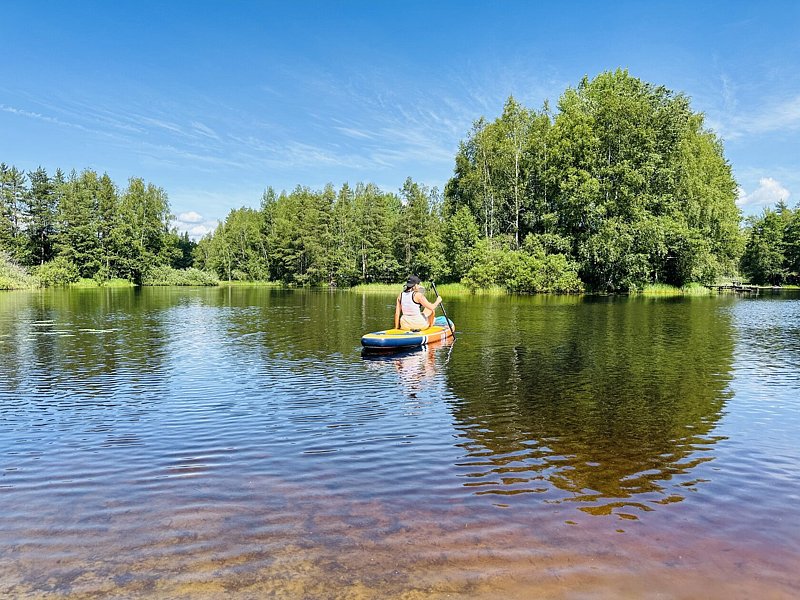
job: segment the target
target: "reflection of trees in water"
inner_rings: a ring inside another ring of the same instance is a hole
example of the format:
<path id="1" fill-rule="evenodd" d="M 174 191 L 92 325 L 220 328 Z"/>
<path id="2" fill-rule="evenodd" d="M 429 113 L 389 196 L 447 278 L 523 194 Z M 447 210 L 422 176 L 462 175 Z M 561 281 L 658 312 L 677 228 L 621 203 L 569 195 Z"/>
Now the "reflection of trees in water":
<path id="1" fill-rule="evenodd" d="M 254 287 L 226 290 L 221 293 L 218 302 L 221 309 L 225 310 L 224 326 L 226 335 L 237 342 L 230 347 L 235 353 L 243 349 L 251 356 L 255 353 L 265 360 L 286 360 L 292 363 L 292 368 L 301 370 L 342 354 L 352 355 L 360 346 L 360 336 L 365 333 L 391 327 L 394 311 L 394 296 L 377 294 L 357 294 L 347 291 L 307 290 L 293 290 Z"/>
<path id="2" fill-rule="evenodd" d="M 1 348 L 5 372 L 4 387 L 26 396 L 33 401 L 41 397 L 51 403 L 53 397 L 71 396 L 70 401 L 84 403 L 88 406 L 119 400 L 120 389 L 114 387 L 115 377 L 124 373 L 132 387 L 153 387 L 164 360 L 166 350 L 162 323 L 155 311 L 169 303 L 169 299 L 144 299 L 141 290 L 102 289 L 54 290 L 0 296 L 0 330 L 4 343 Z"/>
<path id="3" fill-rule="evenodd" d="M 510 495 L 534 491 L 581 502 L 588 513 L 607 513 L 626 503 L 647 510 L 655 503 L 678 502 L 696 482 L 689 479 L 695 466 L 712 458 L 708 452 L 717 440 L 711 435 L 727 397 L 734 347 L 730 316 L 715 300 L 657 301 L 619 299 L 525 307 L 503 311 L 507 322 L 490 323 L 474 330 L 472 340 L 462 338 L 458 356 L 448 367 L 448 384 L 463 401 L 452 408 L 463 431 L 467 484 L 480 494 Z"/>

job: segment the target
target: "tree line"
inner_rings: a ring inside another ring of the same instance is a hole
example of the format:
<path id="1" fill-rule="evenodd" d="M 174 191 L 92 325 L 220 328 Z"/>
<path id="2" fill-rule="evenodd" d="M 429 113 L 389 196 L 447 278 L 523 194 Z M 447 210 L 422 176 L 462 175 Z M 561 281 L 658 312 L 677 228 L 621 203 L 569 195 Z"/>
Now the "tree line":
<path id="1" fill-rule="evenodd" d="M 131 178 L 124 189 L 120 189 L 107 174 L 101 175 L 90 169 L 65 175 L 60 169 L 50 176 L 43 167 L 27 173 L 4 163 L 0 165 L 0 248 L 17 264 L 35 270 L 54 283 L 73 281 L 80 277 L 93 278 L 99 282 L 119 278 L 141 283 L 147 272 L 155 266 L 166 265 L 175 268 L 191 267 L 193 242 L 170 226 L 171 218 L 167 196 L 164 190 L 139 178 Z"/>
<path id="2" fill-rule="evenodd" d="M 800 205 L 793 210 L 786 205 L 784 201 L 780 201 L 774 208 L 765 208 L 761 215 L 749 217 L 746 222 L 746 244 L 741 263 L 742 272 L 754 283 L 776 285 L 792 284 L 796 285 L 800 284 Z"/>
<path id="3" fill-rule="evenodd" d="M 366 183 L 313 190 L 302 185 L 287 193 L 266 189 L 259 207 L 233 209 L 215 231 L 196 243 L 170 228 L 169 204 L 163 190 L 134 177 L 123 190 L 93 171 L 49 176 L 41 169 L 25 175 L 13 167 L 2 166 L 0 244 L 23 266 L 45 265 L 55 260 L 89 278 L 119 277 L 142 283 L 153 269 L 195 267 L 227 280 L 267 280 L 299 285 L 349 286 L 360 283 L 401 281 L 410 273 L 439 281 L 462 281 L 472 287 L 499 285 L 511 291 L 628 291 L 658 282 L 678 286 L 710 282 L 742 271 L 757 281 L 787 281 L 798 269 L 789 243 L 796 230 L 786 224 L 778 242 L 773 221 L 793 222 L 796 211 L 783 207 L 741 226 L 741 214 L 735 202 L 737 188 L 719 138 L 704 125 L 703 115 L 692 111 L 688 97 L 616 70 L 585 79 L 562 94 L 555 107 L 527 108 L 511 96 L 496 120 L 478 119 L 457 148 L 452 177 L 441 192 L 408 178 L 396 194 Z M 780 268 L 770 253 L 781 247 Z"/>
<path id="4" fill-rule="evenodd" d="M 439 193 L 408 178 L 398 194 L 384 192 L 372 184 L 344 185 L 337 191 L 330 184 L 320 191 L 298 186 L 293 192 L 277 194 L 271 187 L 263 195 L 260 210 L 245 208 L 232 210 L 214 233 L 201 239 L 193 254 L 199 267 L 215 271 L 224 279 L 244 279 L 279 280 L 289 284 L 347 286 L 367 282 L 396 282 L 413 271 L 423 277 L 441 279 L 447 270 L 442 237 L 444 229 Z"/>
<path id="5" fill-rule="evenodd" d="M 720 140 L 704 126 L 703 116 L 692 111 L 687 97 L 637 79 L 622 69 L 602 74 L 565 91 L 555 108 L 529 109 L 510 97 L 496 120 L 478 119 L 456 153 L 454 172 L 442 196 L 408 179 L 397 197 L 369 186 L 313 191 L 303 187 L 278 196 L 269 189 L 259 209 L 232 210 L 223 224 L 197 247 L 200 263 L 227 278 L 261 277 L 299 283 L 349 284 L 374 281 L 396 281 L 412 271 L 424 278 L 465 282 L 471 286 L 500 285 L 512 291 L 619 291 L 639 288 L 649 283 L 707 283 L 736 272 L 743 247 L 735 183 Z"/>

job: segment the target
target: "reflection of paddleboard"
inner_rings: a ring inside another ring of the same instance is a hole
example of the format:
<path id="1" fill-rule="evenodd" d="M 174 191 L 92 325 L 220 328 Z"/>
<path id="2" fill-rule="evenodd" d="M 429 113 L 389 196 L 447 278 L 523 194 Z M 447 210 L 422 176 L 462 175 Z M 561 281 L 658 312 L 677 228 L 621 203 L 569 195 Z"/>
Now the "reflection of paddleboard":
<path id="1" fill-rule="evenodd" d="M 360 340 L 365 349 L 376 350 L 406 349 L 425 345 L 444 340 L 451 336 L 455 328 L 452 321 L 448 322 L 444 316 L 438 316 L 434 322 L 435 326 L 417 331 L 412 331 L 397 329 L 392 329 L 365 334 Z"/>
<path id="2" fill-rule="evenodd" d="M 361 353 L 361 357 L 366 361 L 373 363 L 389 362 L 393 363 L 400 359 L 417 356 L 424 354 L 429 354 L 444 348 L 448 348 L 453 345 L 455 338 L 451 336 L 444 340 L 430 345 L 411 347 L 385 348 L 363 347 Z"/>

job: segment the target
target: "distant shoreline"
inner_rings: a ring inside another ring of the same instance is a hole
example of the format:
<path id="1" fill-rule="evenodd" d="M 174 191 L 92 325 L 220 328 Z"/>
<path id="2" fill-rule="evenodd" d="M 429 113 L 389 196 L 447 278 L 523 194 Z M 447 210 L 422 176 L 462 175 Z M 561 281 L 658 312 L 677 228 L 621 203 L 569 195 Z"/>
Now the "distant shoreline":
<path id="1" fill-rule="evenodd" d="M 493 286 L 485 288 L 473 288 L 461 283 L 443 283 L 436 286 L 442 296 L 490 295 L 495 296 L 530 295 L 577 296 L 599 296 L 618 295 L 659 297 L 680 296 L 710 296 L 729 293 L 780 291 L 789 291 L 800 290 L 800 286 L 789 285 L 783 286 L 761 286 L 741 284 L 737 289 L 723 283 L 710 286 L 696 284 L 682 288 L 661 284 L 647 286 L 643 289 L 613 294 L 593 292 L 571 293 L 547 292 L 527 293 L 511 292 L 499 286 Z M 0 286 L 0 291 L 25 291 L 51 289 L 120 289 L 138 287 L 206 287 L 299 289 L 313 289 L 331 291 L 338 290 L 366 294 L 396 294 L 403 288 L 403 283 L 390 284 L 382 283 L 359 284 L 351 287 L 321 286 L 298 286 L 281 282 L 263 281 L 219 281 L 214 284 L 201 285 L 183 284 L 145 284 L 138 286 L 132 282 L 120 279 L 103 282 L 85 279 L 77 282 L 61 286 L 41 286 L 33 282 L 12 286 Z M 429 296 L 432 290 L 428 289 Z"/>

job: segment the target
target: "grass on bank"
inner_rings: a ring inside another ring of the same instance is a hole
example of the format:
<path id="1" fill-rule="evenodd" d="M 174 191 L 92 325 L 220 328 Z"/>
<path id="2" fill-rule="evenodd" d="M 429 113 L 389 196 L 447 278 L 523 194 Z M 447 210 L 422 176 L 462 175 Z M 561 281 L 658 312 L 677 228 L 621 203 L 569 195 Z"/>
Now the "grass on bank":
<path id="1" fill-rule="evenodd" d="M 244 281 L 240 280 L 219 280 L 217 285 L 227 287 L 262 287 L 285 288 L 287 286 L 281 282 L 261 280 Z"/>
<path id="2" fill-rule="evenodd" d="M 131 288 L 136 284 L 124 279 L 103 280 L 79 278 L 75 267 L 64 260 L 57 259 L 33 270 L 33 274 L 15 263 L 7 252 L 0 251 L 0 290 L 16 290 L 63 286 L 74 288 Z M 149 273 L 142 283 L 147 286 L 207 286 L 291 288 L 282 282 L 266 281 L 221 281 L 213 274 L 193 268 L 179 270 L 168 267 L 157 267 Z M 704 296 L 716 293 L 702 284 L 695 283 L 680 287 L 663 284 L 650 284 L 633 293 L 637 295 L 666 297 L 671 296 Z M 473 289 L 461 283 L 444 283 L 436 287 L 443 296 L 491 295 L 501 296 L 510 294 L 505 288 L 498 286 Z M 354 292 L 396 295 L 402 290 L 403 284 L 370 283 L 357 285 L 347 289 Z M 781 289 L 800 290 L 798 285 L 783 285 Z M 424 284 L 428 295 L 433 296 L 432 285 Z M 769 285 L 761 289 L 771 289 Z"/>
<path id="3" fill-rule="evenodd" d="M 70 283 L 67 287 L 72 288 L 83 289 L 103 287 L 116 288 L 125 288 L 134 287 L 134 285 L 131 281 L 124 279 L 113 279 L 100 281 L 90 278 L 81 278 L 77 281 Z M 59 286 L 50 286 L 54 288 Z"/>
<path id="4" fill-rule="evenodd" d="M 650 284 L 646 285 L 640 290 L 634 293 L 638 295 L 653 296 L 705 296 L 714 294 L 715 292 L 702 284 L 696 283 L 691 283 L 682 287 L 678 287 L 666 284 Z"/>
<path id="5" fill-rule="evenodd" d="M 509 293 L 505 289 L 499 286 L 493 286 L 486 288 L 479 288 L 474 291 L 464 284 L 458 283 L 447 283 L 436 285 L 437 289 L 442 296 L 455 296 L 476 294 L 479 295 L 506 295 Z M 368 284 L 360 284 L 347 289 L 354 292 L 363 293 L 398 294 L 403 288 L 403 283 L 392 284 L 380 283 L 372 283 Z M 432 286 L 423 282 L 423 286 L 428 295 L 434 295 Z"/>
<path id="6" fill-rule="evenodd" d="M 716 292 L 702 284 L 696 283 L 691 283 L 682 287 L 678 287 L 666 284 L 646 284 L 642 289 L 631 292 L 631 295 L 654 296 L 666 297 L 671 296 L 705 296 L 714 295 Z M 447 283 L 436 286 L 442 296 L 483 295 L 507 295 L 511 293 L 501 286 L 494 286 L 486 288 L 478 288 L 474 290 L 461 283 Z M 349 289 L 354 292 L 365 293 L 398 294 L 403 287 L 402 283 L 394 284 L 373 283 L 357 285 Z M 432 294 L 432 287 L 423 283 L 423 287 Z M 792 286 L 784 286 L 784 289 L 791 289 Z"/>
<path id="7" fill-rule="evenodd" d="M 143 279 L 142 285 L 147 286 L 215 286 L 219 285 L 219 280 L 215 274 L 195 268 L 177 269 L 167 266 L 158 266 L 149 270 Z"/>

